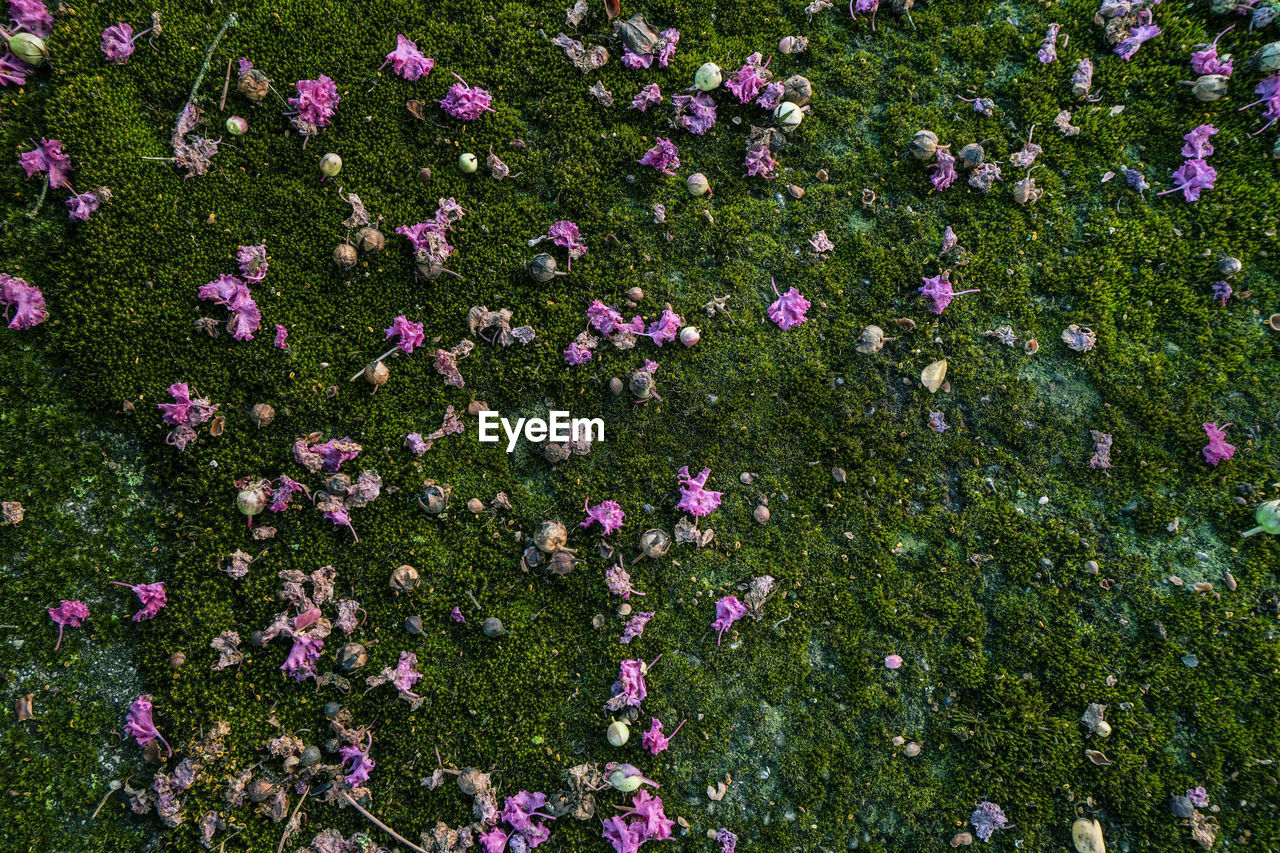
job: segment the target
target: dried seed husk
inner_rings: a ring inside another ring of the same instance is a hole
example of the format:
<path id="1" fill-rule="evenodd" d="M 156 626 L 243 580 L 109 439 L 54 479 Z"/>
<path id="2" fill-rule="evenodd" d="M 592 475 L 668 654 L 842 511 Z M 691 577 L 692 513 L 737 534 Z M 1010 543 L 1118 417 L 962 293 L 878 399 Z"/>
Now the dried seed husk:
<path id="1" fill-rule="evenodd" d="M 947 359 L 942 359 L 931 363 L 925 367 L 921 374 L 921 382 L 931 393 L 935 393 L 941 388 L 946 376 L 948 364 Z"/>

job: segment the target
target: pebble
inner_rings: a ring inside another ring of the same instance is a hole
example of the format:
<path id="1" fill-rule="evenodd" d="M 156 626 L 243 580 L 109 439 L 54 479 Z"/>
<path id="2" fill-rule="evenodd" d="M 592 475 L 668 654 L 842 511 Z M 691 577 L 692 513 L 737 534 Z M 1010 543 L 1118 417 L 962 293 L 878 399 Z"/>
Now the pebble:
<path id="1" fill-rule="evenodd" d="M 760 524 L 766 524 L 770 519 L 770 512 L 767 506 L 760 505 L 755 508 L 753 515 L 755 521 Z"/>
<path id="2" fill-rule="evenodd" d="M 467 506 L 468 510 L 476 514 L 481 513 L 484 509 L 484 502 L 478 498 L 473 498 L 468 501 Z"/>
<path id="3" fill-rule="evenodd" d="M 1184 819 L 1189 819 L 1195 811 L 1194 807 L 1188 797 L 1181 795 L 1177 795 L 1171 798 L 1170 810 L 1174 816 Z"/>
<path id="4" fill-rule="evenodd" d="M 1194 653 L 1187 653 L 1180 658 L 1183 664 L 1189 668 L 1195 668 L 1198 664 L 1198 659 Z"/>

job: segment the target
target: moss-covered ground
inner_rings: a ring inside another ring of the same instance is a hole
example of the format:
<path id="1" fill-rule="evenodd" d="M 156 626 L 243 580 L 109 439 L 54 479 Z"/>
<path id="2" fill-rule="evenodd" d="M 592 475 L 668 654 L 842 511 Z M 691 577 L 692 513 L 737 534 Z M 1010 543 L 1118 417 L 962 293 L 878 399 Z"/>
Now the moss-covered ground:
<path id="1" fill-rule="evenodd" d="M 278 727 L 324 741 L 324 703 L 338 699 L 375 732 L 371 810 L 407 836 L 470 814 L 456 787 L 421 788 L 436 760 L 495 768 L 502 792 L 556 789 L 570 764 L 623 758 L 660 780 L 668 814 L 690 821 L 670 850 L 711 851 L 706 829 L 733 828 L 743 851 L 942 850 L 981 799 L 1000 803 L 1015 826 L 995 834 L 993 849 L 1064 850 L 1077 814 L 1096 816 L 1115 851 L 1194 849 L 1168 798 L 1202 784 L 1218 809 L 1219 847 L 1263 851 L 1280 847 L 1279 543 L 1267 535 L 1240 540 L 1258 502 L 1277 496 L 1280 339 L 1264 322 L 1280 305 L 1276 276 L 1277 166 L 1256 109 L 1238 113 L 1262 75 L 1242 68 L 1246 55 L 1277 35 L 1190 3 L 1156 7 L 1162 33 L 1126 64 L 1106 49 L 1090 3 L 918 3 L 907 20 L 882 9 L 874 32 L 838 7 L 808 18 L 801 2 L 626 5 L 684 34 L 669 70 L 625 71 L 598 5 L 576 37 L 611 49 L 607 68 L 583 76 L 548 39 L 564 29 L 564 2 L 157 3 L 165 32 L 118 68 L 98 50 L 102 28 L 121 19 L 144 29 L 151 4 L 71 2 L 57 11 L 50 68 L 0 95 L 1 268 L 44 289 L 51 319 L 31 331 L 0 330 L 0 497 L 26 505 L 26 522 L 0 531 L 4 698 L 35 694 L 36 719 L 4 722 L 0 846 L 9 850 L 198 850 L 195 820 L 212 807 L 230 822 L 214 849 L 275 851 L 282 826 L 223 801 L 226 777 L 263 760 Z M 416 651 L 427 703 L 414 712 L 387 687 L 362 695 L 283 678 L 284 644 L 251 647 L 243 666 L 212 674 L 210 638 L 229 628 L 246 637 L 278 613 L 276 571 L 336 566 L 339 593 L 362 601 L 371 672 Z M 778 180 L 744 177 L 745 129 L 760 113 L 719 96 L 720 120 L 703 138 L 668 128 L 669 101 L 709 59 L 729 69 L 792 32 L 810 37 L 807 53 L 773 58 L 778 77 L 803 72 L 816 88 L 811 112 L 781 155 Z M 356 439 L 390 491 L 352 517 L 361 542 L 302 507 L 271 519 L 278 536 L 254 543 L 234 505 L 237 478 L 303 473 L 290 456 L 294 438 L 313 431 Z M 594 534 L 578 529 L 583 501 L 619 500 L 628 520 L 615 539 L 628 559 L 646 527 L 674 528 L 677 469 L 710 467 L 725 503 L 705 521 L 717 539 L 633 568 L 643 610 L 658 611 L 642 640 L 623 647 Z M 221 719 L 232 724 L 225 760 L 203 770 L 177 830 L 131 814 L 118 794 L 90 819 L 110 779 L 150 778 L 141 749 L 121 736 L 129 702 L 153 693 L 158 727 L 178 747 Z M 401 443 L 474 399 L 520 416 L 557 408 L 607 421 L 607 439 L 555 467 L 522 443 L 514 454 L 478 442 L 474 423 L 417 459 Z M 466 336 L 470 306 L 510 309 L 539 335 L 530 347 L 479 344 L 462 366 L 466 389 L 446 388 L 425 351 L 391 360 L 391 381 L 375 395 L 346 379 L 381 350 L 384 327 L 403 312 L 448 348 Z M 455 197 L 469 212 L 453 233 L 455 278 L 416 282 L 404 239 L 342 276 L 330 260 L 350 211 L 338 193 L 357 192 L 387 231 L 431 217 L 439 198 Z M 592 298 L 619 305 L 634 285 L 647 294 L 637 310 L 652 320 L 666 301 L 704 332 L 697 347 L 603 349 L 578 369 L 562 361 Z M 234 92 L 217 108 L 226 61 L 244 56 L 291 96 L 293 81 L 329 74 L 343 95 L 335 123 L 303 147 L 274 95 L 257 108 Z M 187 179 L 160 158 L 213 34 L 232 10 L 238 15 L 199 93 L 214 134 L 229 114 L 246 116 L 250 133 L 224 139 L 208 176 Z M 658 656 L 642 715 L 690 722 L 662 756 L 606 745 L 604 704 L 621 658 Z M 271 270 L 254 290 L 265 324 L 252 343 L 198 333 L 194 320 L 224 312 L 196 299 L 197 286 L 234 269 L 237 245 L 266 243 Z M 62 139 L 78 190 L 107 185 L 114 199 L 85 224 L 67 224 L 57 191 L 32 219 L 39 181 L 24 181 L 15 157 L 41 135 Z M 940 194 L 904 146 L 921 127 L 958 146 L 981 139 L 1007 176 L 989 196 L 958 183 Z M 1169 188 L 1185 132 L 1211 120 L 1219 182 L 1196 203 L 1129 190 L 1122 167 L 1141 168 L 1155 191 Z M 155 407 L 178 380 L 219 404 L 226 430 L 178 453 Z M 589 250 L 568 275 L 537 286 L 521 272 L 532 240 L 561 218 L 578 222 Z M 563 578 L 521 572 L 519 537 L 548 517 L 565 521 L 585 563 Z M 978 289 L 935 317 L 915 292 L 950 224 L 973 258 L 956 279 Z M 1236 22 L 1223 47 L 1238 58 L 1229 98 L 1200 105 L 1187 92 L 1189 50 Z M 743 620 L 716 646 L 712 602 L 766 572 L 780 581 L 762 622 Z M 493 92 L 496 112 L 464 125 L 436 109 L 452 72 Z M 1044 199 L 1020 208 L 1007 159 L 1035 124 Z M 766 319 L 771 277 L 812 300 L 808 323 L 784 333 Z M 402 31 L 438 64 L 417 84 L 377 70 Z M 136 600 L 107 580 L 166 581 L 170 604 L 153 622 L 131 623 Z M 661 401 L 638 406 L 607 384 L 655 357 Z M 55 652 L 47 610 L 62 598 L 86 600 L 93 616 Z M 597 821 L 557 820 L 548 850 L 604 851 Z M 491 149 L 522 175 L 502 181 L 454 169 L 459 152 Z M 1214 468 L 1202 460 L 1203 421 L 1230 422 L 1236 457 Z M 667 178 L 635 162 L 660 134 L 680 144 L 680 178 Z M 432 519 L 413 498 L 427 477 L 453 485 L 454 509 Z M 918 323 L 874 356 L 853 349 L 862 327 Z M 1067 74 L 1082 56 L 1095 59 L 1096 105 L 1072 99 Z M 357 813 L 307 804 L 308 829 L 367 827 Z M 1219 257 L 1244 261 L 1226 307 L 1210 297 Z M 1055 65 L 1034 61 L 1045 28 L 1056 20 L 1071 37 Z M 1108 704 L 1111 738 L 1092 739 L 1077 720 L 1089 702 Z M 1058 340 L 1070 322 L 1096 330 L 1096 349 L 1076 354 Z M 950 387 L 933 396 L 919 384 L 920 369 L 945 356 Z M 1094 428 L 1115 435 L 1111 469 L 1089 468 Z M 401 562 L 421 570 L 423 586 L 397 596 L 386 580 Z M 649 81 L 669 99 L 645 115 L 624 105 Z M 239 582 L 218 569 L 239 548 L 262 556 Z M 503 491 L 513 510 L 475 516 L 462 505 Z M 682 179 L 696 169 L 711 179 L 713 198 L 690 198 Z M 837 247 L 828 260 L 813 259 L 806 239 L 824 228 Z M 341 175 L 321 183 L 316 162 L 328 150 L 344 158 Z M 260 401 L 276 406 L 275 423 L 255 430 L 247 414 Z M 484 616 L 500 617 L 510 634 L 492 641 L 478 631 Z M 977 93 L 997 101 L 993 118 L 956 99 Z M 1082 133 L 1064 138 L 1051 123 L 1065 107 Z M 618 101 L 606 110 L 586 93 L 599 78 Z M 707 317 L 701 306 L 727 294 L 730 316 Z M 1002 324 L 1018 334 L 1015 348 L 982 334 Z M 289 351 L 272 348 L 273 323 L 289 326 Z M 913 759 L 891 744 L 897 735 L 924 747 Z M 751 519 L 761 494 L 773 513 L 767 526 Z M 726 798 L 710 801 L 705 787 L 729 776 Z M 944 411 L 949 431 L 930 431 L 928 411 Z M 419 638 L 401 628 L 413 613 L 427 626 Z"/>

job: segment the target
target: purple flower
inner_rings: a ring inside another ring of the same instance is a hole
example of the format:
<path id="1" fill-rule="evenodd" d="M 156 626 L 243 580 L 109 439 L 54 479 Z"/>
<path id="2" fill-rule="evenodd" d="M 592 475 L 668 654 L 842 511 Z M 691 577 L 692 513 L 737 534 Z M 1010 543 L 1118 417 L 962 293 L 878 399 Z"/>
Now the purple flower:
<path id="1" fill-rule="evenodd" d="M 733 94 L 737 96 L 741 104 L 745 104 L 755 99 L 769 82 L 771 75 L 766 68 L 771 60 L 762 63 L 762 53 L 756 52 L 748 56 L 744 65 L 727 80 L 725 85 Z"/>
<path id="2" fill-rule="evenodd" d="M 643 834 L 644 840 L 667 840 L 671 838 L 675 822 L 664 815 L 662 799 L 642 790 L 636 793 L 627 816 L 633 826 L 638 825 Z"/>
<path id="3" fill-rule="evenodd" d="M 850 5 L 850 15 L 852 20 L 856 20 L 855 12 L 861 14 L 869 14 L 872 16 L 871 21 L 871 28 L 875 32 L 875 15 L 878 10 L 879 0 L 851 0 Z"/>
<path id="4" fill-rule="evenodd" d="M 43 0 L 9 0 L 9 15 L 17 29 L 27 31 L 43 39 L 48 38 L 52 31 L 52 18 Z"/>
<path id="5" fill-rule="evenodd" d="M 619 710 L 623 707 L 630 706 L 639 706 L 648 693 L 644 678 L 647 669 L 643 660 L 635 659 L 633 660 L 623 660 L 620 665 L 620 673 L 618 679 L 613 686 L 613 697 L 605 707 L 610 710 Z"/>
<path id="6" fill-rule="evenodd" d="M 47 320 L 48 316 L 42 291 L 20 278 L 0 273 L 0 305 L 5 306 L 5 317 L 9 319 L 10 309 L 15 309 L 13 315 L 8 324 L 9 329 L 22 330 L 30 328 Z"/>
<path id="7" fill-rule="evenodd" d="M 820 253 L 832 252 L 836 247 L 830 240 L 824 230 L 820 230 L 809 239 L 809 243 L 815 252 Z"/>
<path id="8" fill-rule="evenodd" d="M 1209 804 L 1209 800 L 1208 793 L 1203 786 L 1198 786 L 1187 790 L 1186 795 L 1187 799 L 1197 808 L 1206 808 Z"/>
<path id="9" fill-rule="evenodd" d="M 1130 187 L 1136 190 L 1141 194 L 1150 189 L 1150 185 L 1146 181 L 1143 175 L 1139 172 L 1130 168 L 1126 167 L 1125 171 L 1126 175 L 1126 181 Z"/>
<path id="10" fill-rule="evenodd" d="M 392 325 L 385 330 L 385 339 L 397 338 L 396 347 L 407 354 L 412 354 L 414 348 L 423 344 L 425 337 L 423 324 L 409 321 L 405 315 L 399 315 L 393 321 Z"/>
<path id="11" fill-rule="evenodd" d="M 1225 428 L 1233 425 L 1229 423 L 1220 427 L 1217 423 L 1203 423 L 1202 425 L 1208 439 L 1208 444 L 1201 450 L 1205 459 L 1209 464 L 1216 466 L 1222 461 L 1229 460 L 1234 455 L 1236 448 L 1225 441 Z"/>
<path id="12" fill-rule="evenodd" d="M 524 833 L 534 826 L 533 818 L 538 817 L 551 820 L 555 819 L 552 815 L 537 811 L 546 805 L 547 798 L 542 792 L 530 792 L 522 790 L 516 794 L 505 799 L 501 819 L 519 832 Z"/>
<path id="13" fill-rule="evenodd" d="M 137 622 L 149 620 L 155 617 L 161 609 L 167 605 L 167 598 L 164 588 L 164 582 L 158 582 L 151 584 L 131 585 L 123 582 L 112 581 L 108 583 L 129 587 L 138 598 L 143 608 L 133 615 L 132 621 Z"/>
<path id="14" fill-rule="evenodd" d="M 1094 452 L 1089 464 L 1091 468 L 1111 468 L 1110 454 L 1113 442 L 1113 434 L 1103 433 L 1095 430 L 1091 432 L 1094 443 Z"/>
<path id="15" fill-rule="evenodd" d="M 503 853 L 506 849 L 509 837 L 508 833 L 504 831 L 501 827 L 495 826 L 493 828 L 479 835 L 479 840 L 481 845 L 486 853 Z"/>
<path id="16" fill-rule="evenodd" d="M 47 173 L 50 188 L 56 189 L 63 188 L 70 189 L 69 176 L 71 169 L 70 158 L 62 151 L 62 144 L 59 140 L 42 138 L 39 146 L 31 151 L 20 154 L 19 163 L 24 170 L 28 179 L 37 173 Z"/>
<path id="17" fill-rule="evenodd" d="M 668 139 L 656 138 L 655 144 L 638 162 L 644 165 L 648 165 L 665 174 L 671 176 L 675 175 L 674 169 L 680 168 L 679 152 L 677 146 Z"/>
<path id="18" fill-rule="evenodd" d="M 705 489 L 706 482 L 711 472 L 711 468 L 704 468 L 696 478 L 690 476 L 688 466 L 683 466 L 678 473 L 681 496 L 676 508 L 687 511 L 696 517 L 704 517 L 721 505 L 722 493 Z"/>
<path id="19" fill-rule="evenodd" d="M 955 166 L 956 161 L 950 152 L 949 145 L 937 147 L 935 153 L 935 162 L 928 167 L 931 182 L 936 189 L 940 190 L 948 188 L 957 178 L 957 172 Z"/>
<path id="20" fill-rule="evenodd" d="M 81 194 L 74 194 L 64 203 L 69 209 L 69 218 L 74 221 L 87 221 L 93 213 L 100 207 L 101 201 L 96 192 L 91 191 Z"/>
<path id="21" fill-rule="evenodd" d="M 173 750 L 158 731 L 153 722 L 151 698 L 149 694 L 144 694 L 135 699 L 128 712 L 126 722 L 126 734 L 134 738 L 138 745 L 145 746 L 153 740 L 158 739 L 163 743 L 171 757 Z"/>
<path id="22" fill-rule="evenodd" d="M 1057 60 L 1056 45 L 1061 26 L 1059 23 L 1053 23 L 1049 27 L 1043 40 L 1037 55 L 1038 60 L 1043 64 L 1049 64 Z"/>
<path id="23" fill-rule="evenodd" d="M 675 53 L 682 34 L 676 28 L 670 28 L 660 32 L 662 41 L 658 51 L 657 57 L 659 65 L 664 68 L 668 67 Z"/>
<path id="24" fill-rule="evenodd" d="M 686 721 L 682 720 L 677 726 L 670 737 L 664 736 L 662 731 L 664 725 L 657 717 L 651 719 L 651 730 L 642 734 L 642 746 L 655 756 L 668 749 L 670 739 L 674 738 Z"/>
<path id="25" fill-rule="evenodd" d="M 343 463 L 356 458 L 363 448 L 348 437 L 340 439 L 332 439 L 324 443 L 312 445 L 308 448 L 311 453 L 320 455 L 323 463 L 323 470 L 328 473 L 337 473 Z"/>
<path id="26" fill-rule="evenodd" d="M 584 528 L 588 527 L 593 523 L 599 523 L 605 535 L 612 534 L 621 528 L 624 522 L 625 514 L 618 503 L 612 500 L 606 500 L 594 507 L 589 507 L 589 501 L 584 501 L 584 510 L 587 515 L 586 520 L 579 525 Z"/>
<path id="27" fill-rule="evenodd" d="M 455 623 L 462 624 L 466 624 L 466 620 L 459 607 L 455 606 L 451 612 L 450 616 Z"/>
<path id="28" fill-rule="evenodd" d="M 970 816 L 970 821 L 973 825 L 978 838 L 985 842 L 989 842 L 994 831 L 1005 828 L 1008 824 L 1008 820 L 1000 807 L 992 802 L 984 801 L 979 803 Z"/>
<path id="29" fill-rule="evenodd" d="M 57 641 L 55 645 L 55 652 L 59 649 L 65 627 L 79 628 L 84 620 L 89 617 L 89 610 L 86 605 L 79 601 L 62 600 L 58 607 L 49 609 L 48 613 L 53 622 L 59 625 L 59 632 Z"/>
<path id="30" fill-rule="evenodd" d="M 937 433 L 941 433 L 950 428 L 944 421 L 944 413 L 940 411 L 928 411 L 929 428 Z"/>
<path id="31" fill-rule="evenodd" d="M 670 308 L 665 307 L 659 319 L 650 325 L 644 334 L 652 339 L 656 345 L 660 347 L 665 343 L 676 339 L 680 328 L 684 323 L 683 319 Z"/>
<path id="32" fill-rule="evenodd" d="M 300 121 L 307 123 L 298 127 L 301 133 L 313 132 L 317 129 L 327 127 L 331 122 L 341 98 L 333 81 L 327 76 L 322 74 L 316 80 L 301 80 L 294 83 L 299 97 L 287 99 L 289 106 L 297 112 L 295 126 Z"/>
<path id="33" fill-rule="evenodd" d="M 992 189 L 994 182 L 1002 177 L 998 164 L 991 162 L 985 162 L 976 168 L 968 181 L 969 185 L 988 193 Z"/>
<path id="34" fill-rule="evenodd" d="M 606 305 L 597 299 L 587 308 L 586 315 L 591 326 L 603 334 L 607 335 L 613 332 L 616 327 L 624 322 L 622 315 L 615 307 Z"/>
<path id="35" fill-rule="evenodd" d="M 198 289 L 198 298 L 212 301 L 227 308 L 230 313 L 227 324 L 228 329 L 236 340 L 243 341 L 253 340 L 253 334 L 261 325 L 261 315 L 248 287 L 244 282 L 233 276 L 222 275 Z"/>
<path id="36" fill-rule="evenodd" d="M 165 423 L 171 425 L 199 425 L 209 420 L 217 409 L 217 405 L 211 405 L 208 400 L 203 398 L 191 399 L 187 383 L 179 382 L 169 386 L 168 391 L 175 401 L 174 403 L 166 403 L 156 404 L 162 413 L 162 418 Z"/>
<path id="37" fill-rule="evenodd" d="M 717 645 L 720 645 L 723 634 L 731 625 L 747 613 L 747 607 L 734 595 L 730 595 L 716 601 L 716 617 L 711 627 L 718 631 Z"/>
<path id="38" fill-rule="evenodd" d="M 593 358 L 593 354 L 591 350 L 581 346 L 576 341 L 570 343 L 563 353 L 564 358 L 567 363 L 572 366 L 578 366 L 585 363 Z"/>
<path id="39" fill-rule="evenodd" d="M 346 776 L 344 780 L 348 786 L 356 787 L 362 785 L 369 780 L 371 771 L 375 768 L 376 762 L 370 758 L 368 754 L 372 744 L 363 749 L 357 744 L 349 744 L 342 747 L 339 751 Z"/>
<path id="40" fill-rule="evenodd" d="M 1230 77 L 1233 71 L 1233 61 L 1229 56 L 1224 59 L 1219 59 L 1217 51 L 1217 43 L 1222 36 L 1234 29 L 1234 24 L 1218 34 L 1213 41 L 1204 50 L 1193 52 L 1190 57 L 1190 63 L 1193 70 L 1198 74 L 1215 74 Z"/>
<path id="41" fill-rule="evenodd" d="M 265 278 L 269 264 L 265 245 L 260 244 L 249 246 L 240 246 L 237 251 L 237 262 L 244 281 L 251 284 L 261 283 Z"/>
<path id="42" fill-rule="evenodd" d="M 33 69 L 11 53 L 5 52 L 0 57 L 0 85 L 10 85 L 21 86 L 26 83 L 27 76 Z"/>
<path id="43" fill-rule="evenodd" d="M 785 86 L 781 83 L 775 81 L 767 84 L 757 98 L 755 102 L 757 106 L 768 111 L 772 111 L 780 104 L 785 93 Z"/>
<path id="44" fill-rule="evenodd" d="M 300 491 L 309 496 L 309 491 L 307 487 L 283 474 L 281 474 L 278 485 L 273 490 L 270 508 L 273 512 L 281 512 L 287 509 L 292 495 Z"/>
<path id="45" fill-rule="evenodd" d="M 663 98 L 657 83 L 645 85 L 633 99 L 629 106 L 630 109 L 637 109 L 644 113 L 648 107 L 662 103 Z"/>
<path id="46" fill-rule="evenodd" d="M 1213 154 L 1214 150 L 1209 138 L 1219 132 L 1212 124 L 1202 124 L 1195 128 L 1183 137 L 1185 144 L 1181 151 L 1182 157 L 1204 159 Z"/>
<path id="47" fill-rule="evenodd" d="M 784 331 L 804 323 L 807 319 L 806 314 L 810 306 L 810 302 L 802 296 L 796 288 L 792 287 L 784 294 L 779 294 L 774 279 L 771 278 L 771 285 L 778 299 L 769 306 L 768 311 L 769 318 Z"/>
<path id="48" fill-rule="evenodd" d="M 237 72 L 240 76 L 246 74 L 254 68 L 253 63 L 246 58 L 242 57 L 237 61 Z"/>
<path id="49" fill-rule="evenodd" d="M 775 177 L 774 171 L 777 166 L 777 162 L 767 144 L 761 143 L 747 148 L 745 159 L 746 172 L 749 177 L 760 176 L 770 180 Z"/>
<path id="50" fill-rule="evenodd" d="M 956 296 L 980 291 L 977 288 L 963 291 L 954 291 L 948 277 L 949 273 L 945 272 L 933 278 L 922 278 L 924 285 L 918 288 L 918 292 L 930 301 L 930 310 L 939 316 Z"/>
<path id="51" fill-rule="evenodd" d="M 1206 189 L 1213 189 L 1217 175 L 1216 171 L 1204 159 L 1187 159 L 1180 168 L 1173 173 L 1172 177 L 1177 187 L 1156 194 L 1163 195 L 1181 190 L 1184 194 L 1184 200 L 1191 202 L 1198 201 L 1201 192 Z"/>
<path id="52" fill-rule="evenodd" d="M 624 628 L 623 634 L 620 639 L 620 643 L 627 644 L 641 636 L 648 623 L 656 613 L 654 612 L 638 612 L 630 618 Z"/>
<path id="53" fill-rule="evenodd" d="M 1218 299 L 1224 307 L 1233 293 L 1233 289 L 1229 283 L 1225 280 L 1221 280 L 1211 284 L 1213 298 Z"/>
<path id="54" fill-rule="evenodd" d="M 407 435 L 403 444 L 416 455 L 420 456 L 424 454 L 429 448 L 427 444 L 420 433 L 416 432 Z"/>
<path id="55" fill-rule="evenodd" d="M 1126 61 L 1130 60 L 1144 43 L 1161 34 L 1161 30 L 1156 24 L 1148 23 L 1134 27 L 1127 38 L 1115 47 L 1113 51 Z M 1147 14 L 1145 19 L 1150 20 L 1150 10 L 1141 10 Z"/>
<path id="56" fill-rule="evenodd" d="M 287 341 L 288 335 L 288 329 L 283 325 L 279 324 L 275 324 L 276 332 L 273 345 L 280 350 L 288 349 Z"/>
<path id="57" fill-rule="evenodd" d="M 643 596 L 645 594 L 633 589 L 631 585 L 629 573 L 619 564 L 606 571 L 605 580 L 610 593 L 621 596 L 624 600 L 629 599 L 632 594 Z"/>
<path id="58" fill-rule="evenodd" d="M 411 652 L 400 652 L 397 665 L 394 670 L 391 681 L 400 691 L 409 693 L 414 684 L 423 677 L 421 673 L 417 671 L 418 660 L 416 654 Z"/>
<path id="59" fill-rule="evenodd" d="M 646 53 L 642 54 L 634 52 L 624 43 L 621 61 L 624 67 L 631 70 L 637 70 L 648 69 L 652 64 L 655 58 L 653 54 Z"/>
<path id="60" fill-rule="evenodd" d="M 555 221 L 549 229 L 546 236 L 559 246 L 568 250 L 568 262 L 567 267 L 571 269 L 572 260 L 582 257 L 587 253 L 587 246 L 581 242 L 580 231 L 577 225 L 570 220 Z"/>
<path id="61" fill-rule="evenodd" d="M 1263 97 L 1258 100 L 1242 107 L 1238 111 L 1248 109 L 1260 103 L 1266 104 L 1262 117 L 1268 120 L 1268 124 L 1252 135 L 1260 133 L 1280 118 L 1280 73 L 1276 73 L 1263 79 L 1253 91 Z"/>
<path id="62" fill-rule="evenodd" d="M 129 24 L 123 22 L 107 27 L 102 34 L 101 49 L 109 61 L 118 64 L 125 64 L 135 49 L 134 45 L 135 39 L 132 28 Z"/>
<path id="63" fill-rule="evenodd" d="M 293 637 L 294 641 L 290 651 L 280 669 L 295 680 L 300 681 L 315 677 L 314 666 L 322 654 L 324 642 L 322 637 L 297 634 Z"/>
<path id="64" fill-rule="evenodd" d="M 397 34 L 397 47 L 390 53 L 386 55 L 386 60 L 378 70 L 382 70 L 388 64 L 392 64 L 394 72 L 406 80 L 415 81 L 429 74 L 434 66 L 434 59 L 425 57 L 413 41 L 407 38 L 402 34 Z"/>
<path id="65" fill-rule="evenodd" d="M 640 846 L 646 839 L 644 829 L 638 820 L 629 823 L 621 816 L 613 816 L 603 820 L 603 830 L 602 837 L 613 845 L 615 853 L 638 853 Z"/>
<path id="66" fill-rule="evenodd" d="M 677 95 L 671 97 L 676 117 L 689 132 L 696 135 L 702 135 L 713 126 L 716 120 L 716 104 L 709 94 L 700 92 L 697 96 Z"/>
<path id="67" fill-rule="evenodd" d="M 478 87 L 470 88 L 461 77 L 454 72 L 453 76 L 459 81 L 449 88 L 445 98 L 438 102 L 450 117 L 466 121 L 477 119 L 485 112 L 497 112 L 491 108 L 492 97 L 488 91 Z"/>

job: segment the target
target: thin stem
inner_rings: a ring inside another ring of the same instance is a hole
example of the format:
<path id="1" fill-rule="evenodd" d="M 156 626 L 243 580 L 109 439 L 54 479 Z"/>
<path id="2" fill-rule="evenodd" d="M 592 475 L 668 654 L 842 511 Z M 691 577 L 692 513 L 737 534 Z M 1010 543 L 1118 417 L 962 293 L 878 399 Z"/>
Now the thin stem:
<path id="1" fill-rule="evenodd" d="M 39 195 L 36 204 L 31 211 L 27 213 L 27 218 L 35 218 L 41 208 L 49 188 L 49 182 L 47 177 L 46 177 Z"/>
<path id="2" fill-rule="evenodd" d="M 226 75 L 224 79 L 224 84 L 219 103 L 219 111 L 225 110 L 226 99 L 228 94 L 230 77 L 233 60 L 229 57 L 228 59 Z"/>
<path id="3" fill-rule="evenodd" d="M 1265 532 L 1263 526 L 1257 526 L 1249 530 L 1240 533 L 1241 537 L 1250 537 L 1259 533 Z"/>
<path id="4" fill-rule="evenodd" d="M 300 799 L 291 816 L 277 850 L 277 853 L 282 853 L 285 845 L 288 839 L 293 832 L 290 826 L 305 802 L 310 790 L 310 784 L 308 784 L 305 789 L 303 794 Z"/>
<path id="5" fill-rule="evenodd" d="M 228 29 L 237 26 L 238 22 L 237 15 L 233 11 L 227 17 L 222 26 L 207 49 L 204 60 L 196 79 L 190 91 L 188 99 L 175 124 L 175 137 L 177 134 L 176 129 L 187 106 L 193 103 L 197 92 L 209 67 L 214 51 Z"/>
<path id="6" fill-rule="evenodd" d="M 347 792 L 341 791 L 341 796 L 350 804 L 374 824 L 417 853 L 428 853 L 424 849 L 412 843 L 397 833 L 363 807 L 353 798 Z"/>

